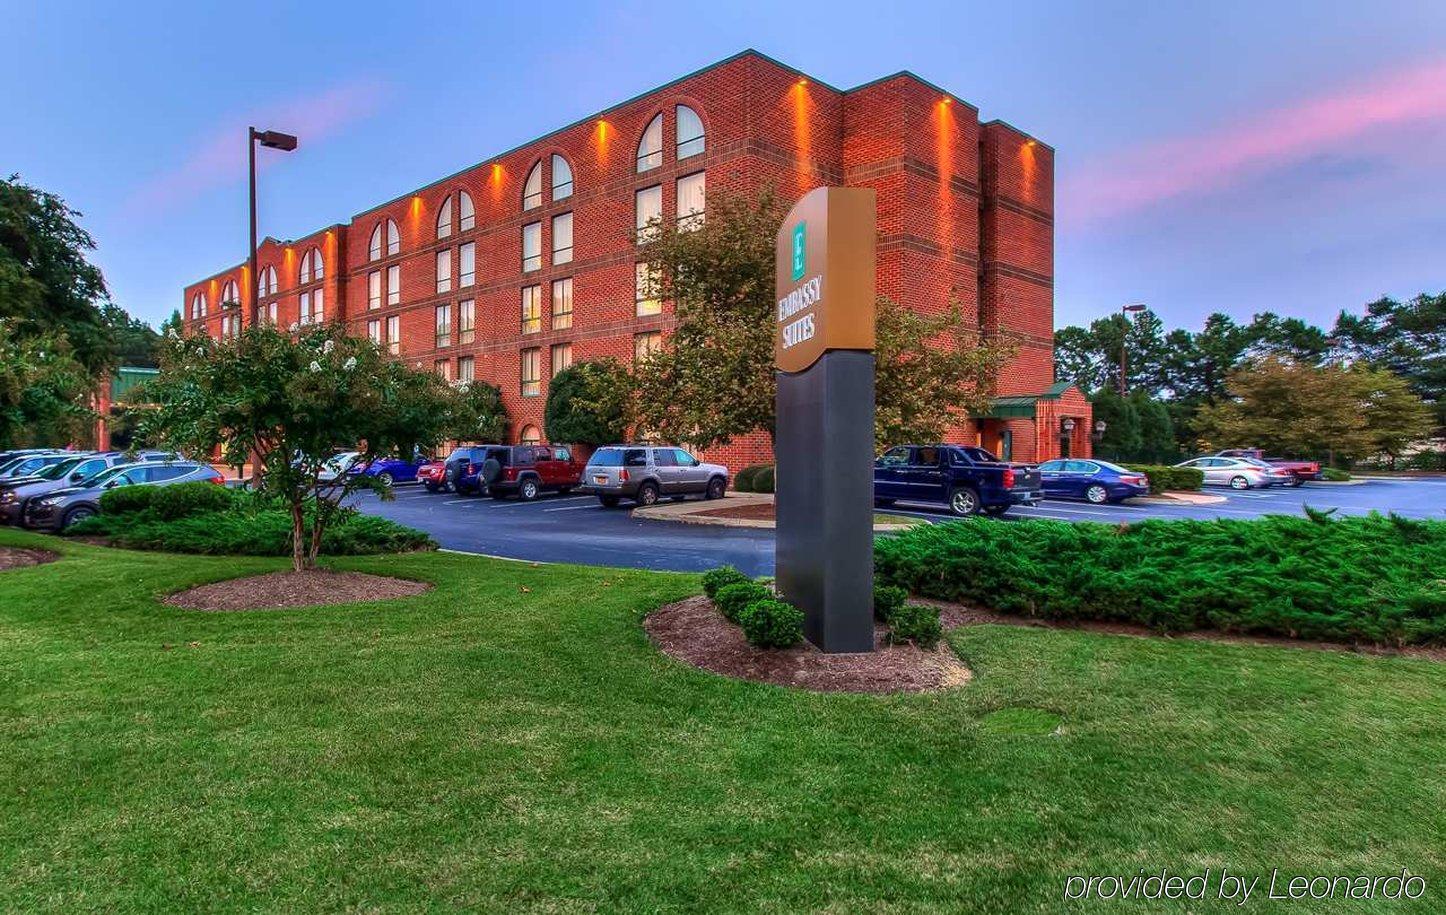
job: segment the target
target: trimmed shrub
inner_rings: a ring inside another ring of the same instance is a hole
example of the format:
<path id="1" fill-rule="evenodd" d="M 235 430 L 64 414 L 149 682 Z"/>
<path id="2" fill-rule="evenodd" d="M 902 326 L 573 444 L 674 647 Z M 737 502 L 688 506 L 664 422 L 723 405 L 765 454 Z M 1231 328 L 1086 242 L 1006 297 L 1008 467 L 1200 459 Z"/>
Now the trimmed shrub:
<path id="1" fill-rule="evenodd" d="M 1315 518 L 1274 515 L 1252 520 L 1149 520 L 1127 526 L 1032 520 L 1003 525 L 977 520 L 922 526 L 876 541 L 875 558 L 878 577 L 922 596 L 987 607 L 1000 612 L 1045 619 L 1124 621 L 1171 632 L 1203 629 L 1385 645 L 1446 643 L 1446 523 L 1389 516 L 1324 517 Z"/>
<path id="2" fill-rule="evenodd" d="M 1321 472 L 1321 476 L 1323 480 L 1331 482 L 1346 482 L 1353 479 L 1351 474 L 1345 471 L 1334 468 L 1324 468 Z"/>
<path id="3" fill-rule="evenodd" d="M 103 513 L 116 515 L 142 511 L 150 507 L 152 498 L 159 487 L 140 485 L 121 487 L 103 492 L 98 503 Z"/>
<path id="4" fill-rule="evenodd" d="M 113 545 L 124 548 L 195 554 L 228 555 L 290 556 L 291 552 L 291 521 L 286 510 L 270 509 L 205 512 L 170 520 L 163 519 L 150 509 L 122 514 L 104 513 L 82 521 L 63 531 L 67 535 L 107 537 Z M 373 554 L 435 548 L 436 544 L 427 534 L 379 517 L 355 514 L 334 521 L 323 534 L 322 555 Z M 142 489 L 159 487 L 132 487 Z"/>
<path id="5" fill-rule="evenodd" d="M 153 487 L 136 487 L 142 489 L 155 489 L 150 498 L 150 507 L 161 520 L 172 520 L 209 512 L 223 511 L 232 506 L 234 494 L 224 486 L 206 482 L 191 482 L 171 486 Z"/>
<path id="6" fill-rule="evenodd" d="M 873 608 L 875 617 L 884 622 L 888 622 L 896 611 L 904 605 L 908 597 L 907 589 L 892 585 L 875 583 L 873 591 Z"/>
<path id="7" fill-rule="evenodd" d="M 748 576 L 731 566 L 723 566 L 706 572 L 702 577 L 702 584 L 707 597 L 716 600 L 718 591 L 726 585 L 751 581 Z"/>
<path id="8" fill-rule="evenodd" d="M 752 480 L 753 492 L 772 494 L 775 490 L 775 469 L 771 464 L 759 469 Z"/>
<path id="9" fill-rule="evenodd" d="M 723 586 L 719 589 L 714 601 L 726 618 L 735 623 L 739 622 L 739 616 L 748 605 L 756 601 L 771 598 L 773 593 L 760 583 L 745 581 Z"/>
<path id="10" fill-rule="evenodd" d="M 1168 491 L 1198 491 L 1202 489 L 1204 481 L 1204 472 L 1198 469 L 1158 465 L 1142 465 L 1130 464 L 1126 469 L 1147 474 L 1149 481 L 1149 491 L 1153 494 Z"/>
<path id="11" fill-rule="evenodd" d="M 889 637 L 892 644 L 909 642 L 926 649 L 931 649 L 937 644 L 942 635 L 939 609 L 917 604 L 906 604 L 895 611 L 889 620 L 890 632 Z"/>
<path id="12" fill-rule="evenodd" d="M 760 648 L 788 648 L 802 640 L 804 616 L 801 611 L 787 602 L 770 598 L 764 598 L 750 603 L 741 611 L 738 621 L 749 643 Z"/>
<path id="13" fill-rule="evenodd" d="M 756 475 L 769 465 L 759 464 L 745 466 L 737 473 L 732 481 L 736 492 L 754 492 L 753 486 Z"/>

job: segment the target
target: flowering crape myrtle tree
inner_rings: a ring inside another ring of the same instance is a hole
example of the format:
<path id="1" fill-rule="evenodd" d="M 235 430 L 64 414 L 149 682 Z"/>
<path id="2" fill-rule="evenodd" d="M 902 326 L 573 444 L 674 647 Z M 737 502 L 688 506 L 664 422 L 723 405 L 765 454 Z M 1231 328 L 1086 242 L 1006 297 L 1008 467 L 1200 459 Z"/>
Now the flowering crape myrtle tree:
<path id="1" fill-rule="evenodd" d="M 236 337 L 220 340 L 201 335 L 167 337 L 162 347 L 160 376 L 146 386 L 146 399 L 155 406 L 141 422 L 141 435 L 150 443 L 204 456 L 219 447 L 227 464 L 255 463 L 254 483 L 261 492 L 282 500 L 291 510 L 294 570 L 313 568 L 326 527 L 349 510 L 342 505 L 350 494 L 367 488 L 391 495 L 373 476 L 357 473 L 322 476 L 326 460 L 336 449 L 358 448 L 360 464 L 397 450 L 409 458 L 415 446 L 436 442 L 444 424 L 455 421 L 459 406 L 457 393 L 433 373 L 414 370 L 385 357 L 371 341 L 348 336 L 339 324 L 302 329 L 291 334 L 267 325 L 248 326 Z"/>

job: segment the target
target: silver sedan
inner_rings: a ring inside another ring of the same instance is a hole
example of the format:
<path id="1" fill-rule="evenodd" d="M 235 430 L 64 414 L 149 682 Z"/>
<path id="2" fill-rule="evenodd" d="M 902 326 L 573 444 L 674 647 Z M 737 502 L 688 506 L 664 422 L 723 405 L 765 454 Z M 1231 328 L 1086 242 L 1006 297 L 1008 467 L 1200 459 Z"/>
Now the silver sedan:
<path id="1" fill-rule="evenodd" d="M 1281 483 L 1281 478 L 1273 473 L 1273 469 L 1242 458 L 1218 457 L 1202 457 L 1178 463 L 1176 467 L 1199 469 L 1204 473 L 1204 485 L 1226 486 L 1239 490 L 1267 487 Z"/>

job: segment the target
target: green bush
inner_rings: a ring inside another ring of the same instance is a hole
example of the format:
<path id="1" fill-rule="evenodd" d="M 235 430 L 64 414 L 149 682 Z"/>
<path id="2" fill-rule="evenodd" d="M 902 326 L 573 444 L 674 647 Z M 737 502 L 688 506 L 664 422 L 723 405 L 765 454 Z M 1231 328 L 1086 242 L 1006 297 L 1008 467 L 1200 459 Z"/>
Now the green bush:
<path id="1" fill-rule="evenodd" d="M 1196 468 L 1188 468 L 1158 465 L 1142 465 L 1130 464 L 1126 469 L 1147 474 L 1149 481 L 1149 491 L 1153 494 L 1168 491 L 1198 491 L 1202 489 L 1204 480 L 1204 472 Z"/>
<path id="2" fill-rule="evenodd" d="M 292 553 L 290 514 L 278 508 L 256 509 L 204 512 L 167 520 L 151 509 L 121 514 L 104 512 L 71 526 L 64 534 L 106 537 L 116 547 L 169 552 L 226 555 L 288 556 Z M 353 514 L 331 523 L 323 534 L 322 555 L 374 554 L 436 548 L 429 535 L 376 516 Z"/>
<path id="3" fill-rule="evenodd" d="M 102 512 L 116 515 L 142 511 L 150 507 L 152 498 L 159 487 L 143 485 L 135 485 L 121 487 L 103 492 L 99 501 Z"/>
<path id="4" fill-rule="evenodd" d="M 745 581 L 732 584 L 725 585 L 718 590 L 715 602 L 726 618 L 733 622 L 737 623 L 743 610 L 751 603 L 772 597 L 772 592 L 760 583 Z"/>
<path id="5" fill-rule="evenodd" d="M 749 643 L 760 648 L 788 648 L 802 640 L 804 616 L 800 610 L 786 602 L 770 598 L 764 598 L 750 603 L 741 611 L 738 621 Z"/>
<path id="6" fill-rule="evenodd" d="M 987 607 L 1000 612 L 1047 619 L 1121 621 L 1172 631 L 1206 629 L 1388 645 L 1446 643 L 1446 523 L 1377 515 L 1330 517 L 1317 512 L 1315 518 L 1274 515 L 1252 520 L 1148 520 L 1127 526 L 1033 520 L 1004 525 L 975 520 L 919 527 L 878 541 L 875 550 L 877 576 L 919 595 Z"/>
<path id="7" fill-rule="evenodd" d="M 874 616 L 881 621 L 888 622 L 896 611 L 904 605 L 908 597 L 908 592 L 903 588 L 892 585 L 875 583 L 873 591 L 873 604 Z"/>
<path id="8" fill-rule="evenodd" d="M 735 476 L 733 482 L 735 492 L 753 492 L 754 481 L 758 473 L 769 466 L 764 464 L 745 465 Z"/>
<path id="9" fill-rule="evenodd" d="M 771 464 L 759 469 L 752 480 L 753 492 L 772 494 L 775 490 L 775 469 Z"/>
<path id="10" fill-rule="evenodd" d="M 1328 467 L 1321 470 L 1321 476 L 1323 480 L 1331 482 L 1346 482 L 1352 480 L 1352 475 L 1345 471 Z"/>
<path id="11" fill-rule="evenodd" d="M 706 572 L 702 577 L 703 588 L 708 598 L 716 600 L 718 591 L 726 585 L 751 581 L 748 576 L 731 566 L 723 566 Z"/>
<path id="12" fill-rule="evenodd" d="M 912 643 L 922 648 L 931 649 L 937 644 L 942 635 L 939 609 L 917 604 L 906 604 L 895 611 L 889 621 L 891 643 Z"/>
<path id="13" fill-rule="evenodd" d="M 223 511 L 232 506 L 233 493 L 224 486 L 206 482 L 191 482 L 171 486 L 153 487 L 135 487 L 141 489 L 153 489 L 149 507 L 163 520 L 172 520 L 209 512 Z"/>

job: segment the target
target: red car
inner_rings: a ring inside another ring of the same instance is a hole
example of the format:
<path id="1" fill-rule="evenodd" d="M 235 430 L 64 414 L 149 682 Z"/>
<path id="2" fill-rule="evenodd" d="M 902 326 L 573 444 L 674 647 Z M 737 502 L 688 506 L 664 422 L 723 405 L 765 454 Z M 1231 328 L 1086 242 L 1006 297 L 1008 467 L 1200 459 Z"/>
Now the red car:
<path id="1" fill-rule="evenodd" d="M 417 478 L 429 492 L 440 492 L 448 488 L 445 479 L 445 461 L 436 460 L 423 464 L 417 471 Z"/>
<path id="2" fill-rule="evenodd" d="M 1284 471 L 1288 471 L 1292 476 L 1291 480 L 1286 484 L 1293 487 L 1302 485 L 1306 480 L 1318 480 L 1321 476 L 1319 463 L 1314 461 L 1299 461 L 1273 457 L 1265 457 L 1262 449 L 1228 449 L 1216 452 L 1213 456 L 1218 457 L 1250 458 L 1264 462 Z"/>

